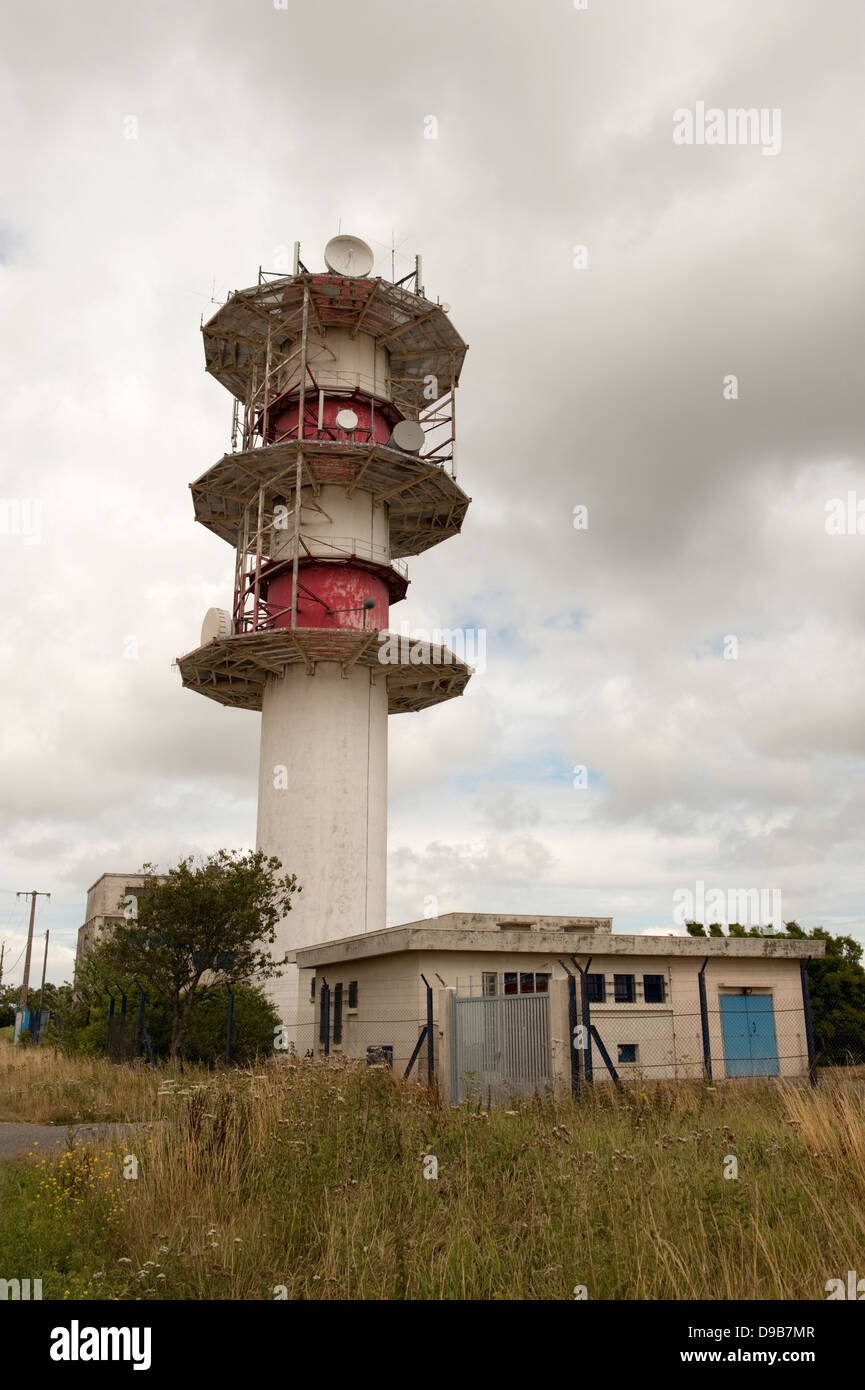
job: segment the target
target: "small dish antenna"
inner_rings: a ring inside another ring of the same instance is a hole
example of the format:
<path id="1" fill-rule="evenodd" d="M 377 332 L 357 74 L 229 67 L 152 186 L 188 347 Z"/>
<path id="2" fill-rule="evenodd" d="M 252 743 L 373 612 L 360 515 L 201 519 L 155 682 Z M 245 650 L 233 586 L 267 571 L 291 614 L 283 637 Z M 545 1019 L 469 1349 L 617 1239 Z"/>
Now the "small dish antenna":
<path id="1" fill-rule="evenodd" d="M 425 435 L 423 429 L 417 422 L 405 419 L 397 423 L 392 432 L 390 443 L 395 447 L 405 453 L 418 453 L 425 442 Z"/>
<path id="2" fill-rule="evenodd" d="M 343 408 L 338 411 L 336 415 L 336 424 L 342 430 L 351 432 L 357 428 L 359 421 L 358 415 L 352 410 L 347 408 Z"/>
<path id="3" fill-rule="evenodd" d="M 367 276 L 374 265 L 374 255 L 370 247 L 359 238 L 348 235 L 340 235 L 331 239 L 325 247 L 324 259 L 328 269 L 335 273 L 352 278 Z"/>

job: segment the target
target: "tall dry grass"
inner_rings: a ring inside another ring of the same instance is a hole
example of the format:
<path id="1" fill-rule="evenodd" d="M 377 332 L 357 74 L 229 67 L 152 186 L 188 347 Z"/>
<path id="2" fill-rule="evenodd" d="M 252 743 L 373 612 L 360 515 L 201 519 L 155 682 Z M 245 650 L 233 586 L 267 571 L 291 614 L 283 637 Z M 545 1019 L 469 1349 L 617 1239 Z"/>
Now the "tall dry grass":
<path id="1" fill-rule="evenodd" d="M 66 1057 L 52 1049 L 17 1047 L 0 1042 L 0 1122 L 25 1122 L 63 1125 L 110 1121 L 148 1121 L 158 1118 L 161 1109 L 157 1094 L 166 1075 L 179 1076 L 180 1072 L 154 1071 L 143 1063 L 120 1068 L 104 1058 Z M 189 1077 L 211 1075 L 207 1068 L 186 1068 L 183 1074 Z"/>
<path id="2" fill-rule="evenodd" d="M 826 1282 L 865 1262 L 865 1101 L 847 1090 L 812 1091 L 774 1083 L 655 1086 L 617 1092 L 605 1086 L 578 1101 L 524 1101 L 498 1111 L 440 1107 L 430 1093 L 387 1072 L 337 1060 L 324 1063 L 282 1060 L 246 1072 L 190 1074 L 151 1081 L 117 1068 L 117 1096 L 126 1080 L 134 1095 L 113 1118 L 165 1118 L 115 1150 L 115 1189 L 121 1215 L 117 1243 L 91 1291 L 117 1297 L 272 1299 L 281 1286 L 291 1299 L 571 1299 L 578 1284 L 594 1299 L 820 1299 Z M 140 1162 L 138 1179 L 123 1180 L 120 1164 L 131 1149 Z M 425 1179 L 423 1155 L 437 1157 L 438 1178 Z M 738 1178 L 724 1178 L 728 1155 L 738 1162 Z"/>

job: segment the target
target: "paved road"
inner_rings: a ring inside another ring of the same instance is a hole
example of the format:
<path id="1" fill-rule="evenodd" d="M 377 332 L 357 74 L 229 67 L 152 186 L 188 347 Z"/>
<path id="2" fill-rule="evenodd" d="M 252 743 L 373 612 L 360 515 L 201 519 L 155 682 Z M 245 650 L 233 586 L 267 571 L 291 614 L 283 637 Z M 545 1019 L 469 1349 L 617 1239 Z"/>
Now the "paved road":
<path id="1" fill-rule="evenodd" d="M 1 1122 L 0 1127 L 0 1161 L 27 1157 L 31 1152 L 36 1156 L 60 1147 L 65 1151 L 77 1144 L 100 1142 L 110 1142 L 115 1136 L 135 1130 L 138 1126 L 127 1124 L 58 1125 L 54 1126 L 25 1123 Z"/>

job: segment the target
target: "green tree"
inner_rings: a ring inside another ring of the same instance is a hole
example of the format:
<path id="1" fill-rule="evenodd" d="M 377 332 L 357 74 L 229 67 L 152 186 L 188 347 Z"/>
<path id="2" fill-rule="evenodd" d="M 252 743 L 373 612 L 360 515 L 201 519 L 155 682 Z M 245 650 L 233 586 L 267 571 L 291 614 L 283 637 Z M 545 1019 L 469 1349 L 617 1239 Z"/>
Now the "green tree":
<path id="1" fill-rule="evenodd" d="M 234 1013 L 231 1054 L 232 1062 L 246 1064 L 273 1052 L 275 1033 L 280 1021 L 277 1009 L 259 988 L 242 984 L 234 989 Z M 225 1059 L 228 1009 L 228 990 L 223 988 L 211 990 L 199 997 L 191 1011 L 182 1051 L 185 1060 L 213 1064 Z M 155 1053 L 166 1056 L 170 1049 L 170 1010 L 156 1008 L 147 1026 Z"/>
<path id="2" fill-rule="evenodd" d="M 83 981 L 113 979 L 119 984 L 138 981 L 153 997 L 166 1001 L 170 1016 L 169 1054 L 172 1059 L 179 1057 L 195 1005 L 202 997 L 230 985 L 234 988 L 280 974 L 284 962 L 273 961 L 268 947 L 274 943 L 277 923 L 291 910 L 293 893 L 301 891 L 293 874 L 279 879 L 280 861 L 262 854 L 220 850 L 197 865 L 191 857 L 183 859 L 164 876 L 157 876 L 152 865 L 144 865 L 145 884 L 137 890 L 137 914 L 115 924 L 109 934 L 88 953 L 88 968 L 81 973 Z"/>

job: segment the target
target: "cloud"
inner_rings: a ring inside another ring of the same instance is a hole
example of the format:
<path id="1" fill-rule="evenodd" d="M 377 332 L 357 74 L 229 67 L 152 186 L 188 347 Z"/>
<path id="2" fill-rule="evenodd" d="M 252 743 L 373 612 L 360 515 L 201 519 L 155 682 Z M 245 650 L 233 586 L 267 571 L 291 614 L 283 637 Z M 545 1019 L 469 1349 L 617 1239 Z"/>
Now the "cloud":
<path id="1" fill-rule="evenodd" d="M 0 691 L 4 885 L 49 887 L 62 945 L 71 950 L 89 882 L 103 872 L 254 841 L 258 719 L 182 692 L 171 660 L 195 646 L 204 609 L 230 604 L 232 552 L 193 521 L 188 487 L 228 446 L 230 398 L 204 373 L 198 319 L 297 238 L 313 266 L 338 225 L 371 240 L 379 274 L 406 273 L 422 251 L 428 292 L 445 300 L 471 349 L 458 398 L 459 479 L 473 499 L 462 536 L 411 562 L 410 598 L 393 615 L 420 627 L 484 626 L 488 664 L 460 701 L 390 721 L 390 920 L 415 920 L 428 893 L 455 909 L 614 914 L 619 928 L 667 920 L 676 889 L 697 881 L 784 888 L 784 902 L 809 925 L 839 923 L 861 935 L 863 537 L 826 535 L 826 501 L 865 490 L 860 379 L 865 193 L 860 176 L 862 7 L 849 0 L 824 13 L 771 0 L 762 5 L 621 1 L 603 17 L 559 7 L 441 3 L 434 14 L 383 0 L 356 9 L 339 0 L 288 12 L 218 0 L 205 7 L 87 1 L 71 10 L 19 9 L 7 23 L 0 116 L 19 139 L 6 142 L 0 286 L 4 314 L 1 497 L 41 502 L 42 542 L 0 534 L 0 565 L 6 593 Z M 695 102 L 783 108 L 784 145 L 774 160 L 751 148 L 674 147 L 672 110 Z M 332 50 L 352 54 L 337 75 L 305 56 Z M 737 375 L 739 400 L 723 399 L 722 380 Z M 588 247 L 588 270 L 574 270 L 574 245 Z M 588 506 L 588 530 L 573 529 L 576 504 Z M 438 118 L 439 139 L 423 139 L 425 116 Z M 588 788 L 574 787 L 574 766 L 589 768 Z"/>

